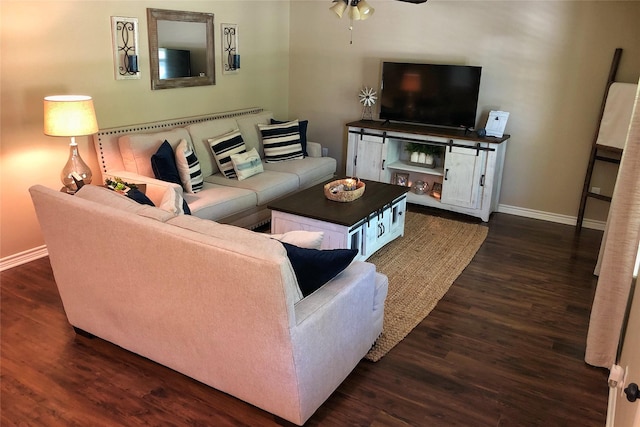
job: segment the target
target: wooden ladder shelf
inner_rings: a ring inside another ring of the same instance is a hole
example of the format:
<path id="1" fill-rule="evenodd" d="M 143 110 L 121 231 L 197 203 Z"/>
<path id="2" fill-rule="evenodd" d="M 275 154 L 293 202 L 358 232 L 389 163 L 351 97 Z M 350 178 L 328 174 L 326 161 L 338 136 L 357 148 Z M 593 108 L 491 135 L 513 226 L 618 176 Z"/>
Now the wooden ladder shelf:
<path id="1" fill-rule="evenodd" d="M 594 170 L 598 162 L 614 163 L 619 165 L 623 149 L 616 146 L 608 145 L 599 143 L 599 135 L 605 113 L 605 108 L 611 87 L 615 83 L 615 79 L 622 52 L 622 48 L 617 48 L 614 53 L 604 96 L 602 101 L 599 119 L 599 125 L 594 135 L 591 151 L 583 186 L 576 226 L 576 231 L 579 232 L 583 224 L 587 200 L 593 198 L 609 202 L 613 199 L 609 196 L 598 194 L 591 191 L 591 182 Z"/>

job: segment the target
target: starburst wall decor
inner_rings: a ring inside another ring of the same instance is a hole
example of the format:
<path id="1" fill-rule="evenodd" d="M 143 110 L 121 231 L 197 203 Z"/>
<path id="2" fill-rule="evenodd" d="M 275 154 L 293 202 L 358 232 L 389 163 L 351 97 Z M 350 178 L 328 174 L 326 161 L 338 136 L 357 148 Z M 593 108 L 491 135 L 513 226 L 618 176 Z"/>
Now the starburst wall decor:
<path id="1" fill-rule="evenodd" d="M 373 88 L 364 86 L 359 95 L 359 102 L 363 104 L 362 120 L 373 120 L 373 107 L 377 100 L 377 96 L 376 92 Z"/>

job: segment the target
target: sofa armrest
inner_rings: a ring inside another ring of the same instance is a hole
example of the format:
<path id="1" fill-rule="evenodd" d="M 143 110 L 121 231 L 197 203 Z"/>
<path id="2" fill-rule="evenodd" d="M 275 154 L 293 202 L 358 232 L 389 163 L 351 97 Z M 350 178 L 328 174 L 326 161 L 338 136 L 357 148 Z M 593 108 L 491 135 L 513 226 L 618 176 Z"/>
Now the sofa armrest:
<path id="1" fill-rule="evenodd" d="M 146 184 L 145 195 L 157 206 L 161 205 L 166 192 L 167 188 L 172 187 L 183 198 L 183 190 L 181 186 L 177 184 L 164 181 L 127 171 L 110 171 L 104 174 L 104 176 L 112 178 L 117 177 L 126 182 L 138 184 Z"/>
<path id="2" fill-rule="evenodd" d="M 322 145 L 316 142 L 307 141 L 307 152 L 310 158 L 311 157 L 322 157 Z"/>
<path id="3" fill-rule="evenodd" d="M 331 306 L 339 299 L 353 299 L 352 303 L 367 306 L 366 310 L 373 312 L 374 310 L 376 286 L 375 281 L 376 276 L 375 265 L 366 262 L 354 261 L 350 266 L 337 276 L 312 294 L 304 298 L 295 304 L 295 322 L 298 327 L 308 321 L 313 322 L 318 320 L 313 317 L 323 316 L 327 315 L 326 310 L 332 310 Z"/>
<path id="4" fill-rule="evenodd" d="M 379 321 L 382 301 L 375 296 L 377 290 L 380 298 L 386 281 L 377 282 L 381 275 L 376 274 L 375 265 L 364 262 L 355 261 L 339 275 L 312 294 L 295 304 L 295 327 L 291 329 L 296 370 L 298 377 L 298 388 L 305 391 L 300 406 L 303 421 L 307 419 L 329 396 L 342 382 L 362 358 L 366 355 L 381 331 L 382 322 Z"/>

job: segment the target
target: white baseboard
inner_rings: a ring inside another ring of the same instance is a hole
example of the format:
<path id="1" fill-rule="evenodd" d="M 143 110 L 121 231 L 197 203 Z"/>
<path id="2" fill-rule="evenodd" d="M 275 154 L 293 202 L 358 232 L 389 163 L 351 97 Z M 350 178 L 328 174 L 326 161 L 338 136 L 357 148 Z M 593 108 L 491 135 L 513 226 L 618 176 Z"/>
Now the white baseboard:
<path id="1" fill-rule="evenodd" d="M 498 206 L 497 212 L 552 222 L 575 226 L 577 222 L 577 217 L 541 211 L 500 204 Z M 603 230 L 605 229 L 606 221 L 600 221 L 585 219 L 582 226 L 586 228 L 604 231 Z"/>
<path id="2" fill-rule="evenodd" d="M 24 264 L 43 257 L 48 256 L 48 251 L 45 244 L 41 246 L 25 251 L 0 259 L 0 271 L 2 271 Z"/>

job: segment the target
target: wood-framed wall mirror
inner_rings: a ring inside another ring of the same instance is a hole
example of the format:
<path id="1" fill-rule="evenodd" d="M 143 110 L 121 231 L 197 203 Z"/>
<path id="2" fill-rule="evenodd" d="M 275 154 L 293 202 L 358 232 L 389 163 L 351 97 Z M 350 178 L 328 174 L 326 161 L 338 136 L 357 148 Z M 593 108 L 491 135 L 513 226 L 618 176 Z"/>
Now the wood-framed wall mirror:
<path id="1" fill-rule="evenodd" d="M 151 84 L 152 90 L 185 87 L 211 85 L 215 84 L 214 14 L 210 13 L 192 12 L 147 8 L 150 63 Z"/>

